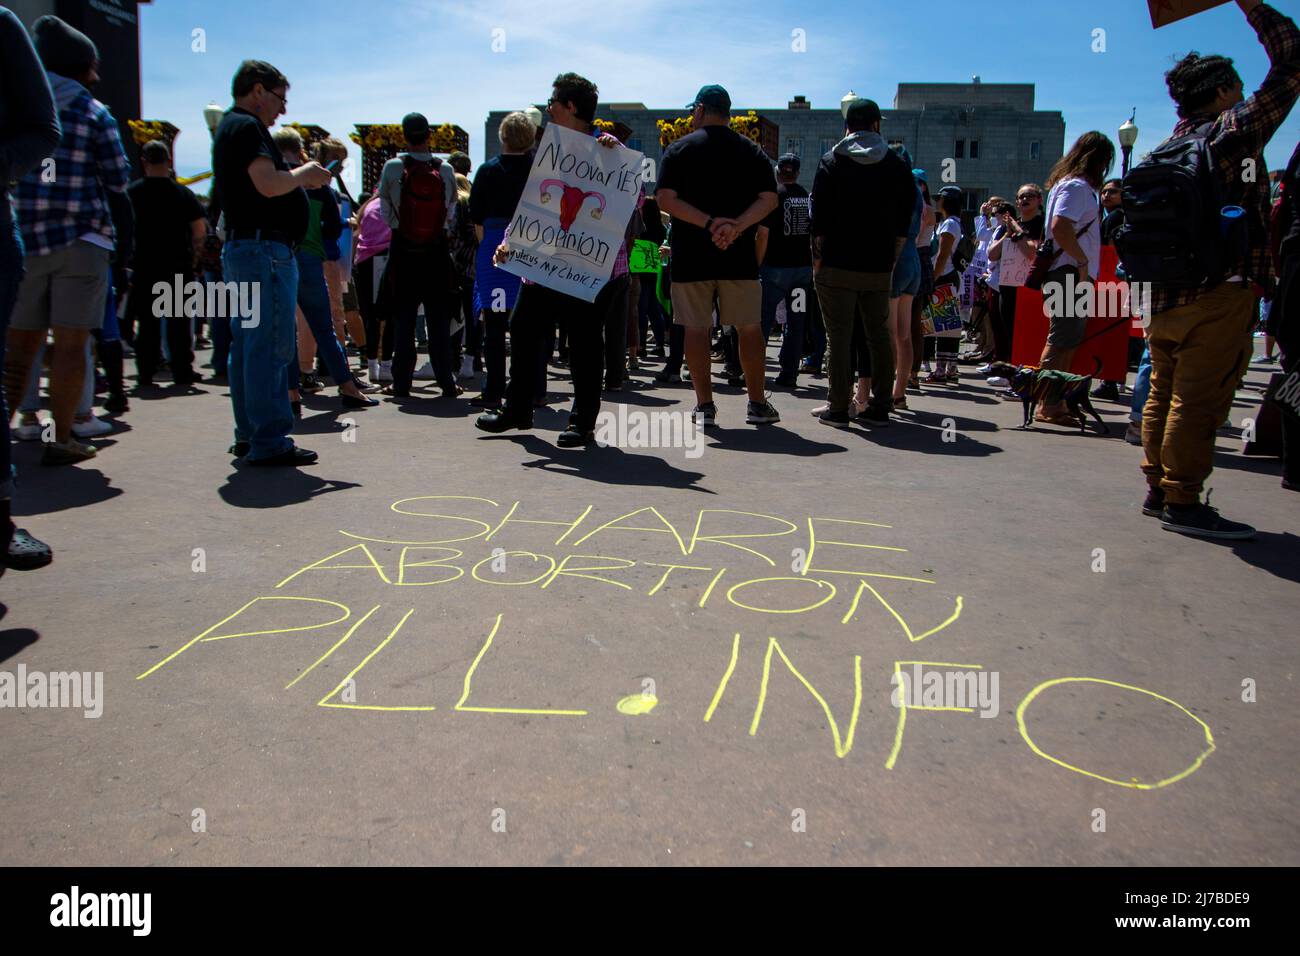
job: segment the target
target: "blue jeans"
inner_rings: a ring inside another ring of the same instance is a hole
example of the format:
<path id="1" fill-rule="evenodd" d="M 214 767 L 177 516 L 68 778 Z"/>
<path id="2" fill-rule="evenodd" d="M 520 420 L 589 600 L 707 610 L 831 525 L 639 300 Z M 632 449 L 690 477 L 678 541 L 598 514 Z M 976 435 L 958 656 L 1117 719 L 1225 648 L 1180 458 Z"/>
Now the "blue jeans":
<path id="1" fill-rule="evenodd" d="M 212 365 L 215 375 L 228 375 L 228 370 L 231 335 L 230 318 L 212 315 L 207 317 L 210 329 L 210 338 L 213 346 Z M 218 273 L 213 271 L 204 271 L 203 278 L 205 282 L 214 283 L 222 280 L 222 276 Z"/>
<path id="2" fill-rule="evenodd" d="M 298 263 L 290 247 L 282 243 L 259 240 L 236 240 L 226 243 L 221 254 L 225 281 L 254 284 L 252 297 L 259 309 L 255 325 L 252 316 L 231 316 L 232 338 L 229 365 L 229 384 L 235 422 L 235 441 L 250 444 L 249 460 L 268 458 L 294 447 L 289 435 L 294 422 L 288 395 L 288 369 L 296 360 L 296 323 L 295 308 L 298 286 Z"/>
<path id="3" fill-rule="evenodd" d="M 1143 409 L 1150 391 L 1150 381 L 1152 368 L 1149 343 L 1145 343 L 1135 381 L 1131 406 L 1130 422 L 1141 425 L 1143 418 Z"/>
<path id="4" fill-rule="evenodd" d="M 335 384 L 341 386 L 353 380 L 345 354 L 335 334 L 327 284 L 323 272 L 323 258 L 300 249 L 296 254 L 298 270 L 297 303 L 317 344 L 317 353 L 325 365 Z M 295 351 L 288 374 L 291 387 L 297 387 L 298 361 Z"/>
<path id="5" fill-rule="evenodd" d="M 16 221 L 11 219 L 0 225 L 0 370 L 4 367 L 7 336 L 11 316 L 24 272 L 24 249 Z M 10 411 L 5 402 L 4 391 L 0 388 L 0 499 L 10 499 L 13 493 L 13 468 L 11 458 L 10 429 Z"/>
<path id="6" fill-rule="evenodd" d="M 765 342 L 774 327 L 778 305 L 784 300 L 786 307 L 786 325 L 779 357 L 783 376 L 797 375 L 802 354 L 806 320 L 809 310 L 819 308 L 813 286 L 811 267 L 764 267 L 759 270 L 762 293 L 762 328 Z M 802 309 L 795 309 L 795 291 L 803 289 Z"/>

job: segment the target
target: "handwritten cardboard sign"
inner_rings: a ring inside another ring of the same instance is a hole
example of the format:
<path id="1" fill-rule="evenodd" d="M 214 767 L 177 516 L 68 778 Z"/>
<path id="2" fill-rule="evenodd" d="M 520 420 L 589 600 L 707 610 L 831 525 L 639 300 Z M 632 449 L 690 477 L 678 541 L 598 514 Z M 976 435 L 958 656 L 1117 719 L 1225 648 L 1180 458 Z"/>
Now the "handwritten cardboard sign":
<path id="1" fill-rule="evenodd" d="M 1228 2 L 1230 0 L 1148 0 L 1148 4 L 1153 28 L 1159 28 Z"/>
<path id="2" fill-rule="evenodd" d="M 507 240 L 511 254 L 501 269 L 583 300 L 593 301 L 609 278 L 642 186 L 642 153 L 622 147 L 601 147 L 596 138 L 551 124 L 547 126 L 522 196 L 511 219 Z"/>
<path id="3" fill-rule="evenodd" d="M 647 240 L 636 240 L 629 252 L 629 272 L 634 274 L 643 273 L 658 273 L 661 267 L 661 258 L 658 244 Z"/>
<path id="4" fill-rule="evenodd" d="M 999 274 L 999 287 L 1022 287 L 1028 275 L 1032 262 L 1029 252 L 1029 247 L 1023 242 L 1013 242 L 1005 238 L 1001 246 L 1001 264 Z"/>

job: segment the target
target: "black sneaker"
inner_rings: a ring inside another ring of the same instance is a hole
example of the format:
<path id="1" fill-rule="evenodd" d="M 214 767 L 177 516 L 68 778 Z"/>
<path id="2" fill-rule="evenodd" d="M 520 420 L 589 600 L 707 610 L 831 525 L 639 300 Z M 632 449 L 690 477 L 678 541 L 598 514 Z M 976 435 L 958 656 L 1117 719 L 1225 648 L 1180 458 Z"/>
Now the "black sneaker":
<path id="1" fill-rule="evenodd" d="M 769 401 L 765 400 L 761 403 L 750 401 L 747 405 L 746 422 L 750 424 L 773 424 L 780 421 L 780 414 Z"/>
<path id="2" fill-rule="evenodd" d="M 680 373 L 674 373 L 664 370 L 654 375 L 654 381 L 663 384 L 674 384 L 683 382 Z"/>
<path id="3" fill-rule="evenodd" d="M 851 419 L 846 411 L 832 411 L 828 409 L 817 416 L 819 422 L 825 425 L 837 428 L 845 429 L 850 426 Z"/>
<path id="4" fill-rule="evenodd" d="M 557 438 L 557 447 L 568 448 L 588 446 L 595 443 L 595 436 L 594 431 L 583 431 L 575 425 L 569 425 Z"/>
<path id="5" fill-rule="evenodd" d="M 1149 488 L 1142 505 L 1142 513 L 1147 516 L 1162 517 L 1165 505 L 1165 496 L 1163 490 L 1159 488 Z"/>
<path id="6" fill-rule="evenodd" d="M 797 388 L 797 375 L 788 375 L 783 373 L 774 378 L 774 385 L 782 387 Z"/>
<path id="7" fill-rule="evenodd" d="M 1103 382 L 1090 392 L 1092 398 L 1116 401 L 1119 399 L 1118 385 L 1114 382 Z"/>
<path id="8" fill-rule="evenodd" d="M 717 410 L 715 403 L 711 402 L 701 405 L 697 405 L 691 413 L 692 421 L 700 427 L 710 427 L 715 425 Z"/>
<path id="9" fill-rule="evenodd" d="M 476 418 L 475 425 L 478 429 L 496 434 L 502 433 L 512 429 L 527 430 L 533 427 L 532 417 L 522 418 L 509 413 L 507 409 L 496 409 L 484 413 Z"/>
<path id="10" fill-rule="evenodd" d="M 1174 531 L 1185 535 L 1217 539 L 1244 540 L 1254 538 L 1257 530 L 1246 524 L 1229 520 L 1222 517 L 1217 510 L 1209 506 L 1208 501 L 1183 508 L 1177 508 L 1167 505 L 1161 515 L 1161 523 L 1164 530 Z"/>
<path id="11" fill-rule="evenodd" d="M 251 447 L 250 443 L 245 441 L 237 441 L 227 448 L 227 453 L 235 457 L 241 458 L 247 456 Z"/>
<path id="12" fill-rule="evenodd" d="M 246 463 L 251 466 L 266 467 L 294 467 L 313 464 L 317 461 L 318 456 L 315 452 L 295 446 L 275 455 L 260 459 L 246 459 Z"/>
<path id="13" fill-rule="evenodd" d="M 746 387 L 746 383 L 743 374 L 737 374 L 727 371 L 726 376 L 727 386 L 742 388 Z"/>
<path id="14" fill-rule="evenodd" d="M 315 373 L 302 373 L 300 379 L 300 390 L 304 392 L 313 393 L 321 390 L 325 387 Z"/>
<path id="15" fill-rule="evenodd" d="M 861 424 L 879 427 L 887 427 L 889 424 L 889 413 L 875 406 L 869 404 L 862 411 L 853 417 L 853 421 Z"/>
<path id="16" fill-rule="evenodd" d="M 129 411 L 129 400 L 125 393 L 121 392 L 111 393 L 105 402 L 103 407 L 107 413 L 114 415 L 119 415 Z"/>

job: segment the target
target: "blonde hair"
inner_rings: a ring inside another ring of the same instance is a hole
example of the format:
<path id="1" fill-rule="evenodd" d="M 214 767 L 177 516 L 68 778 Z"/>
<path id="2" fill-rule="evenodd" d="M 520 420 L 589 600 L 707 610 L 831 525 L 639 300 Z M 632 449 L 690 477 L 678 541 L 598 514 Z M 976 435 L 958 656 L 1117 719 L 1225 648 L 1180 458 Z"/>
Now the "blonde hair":
<path id="1" fill-rule="evenodd" d="M 536 140 L 536 128 L 528 115 L 520 111 L 515 111 L 508 114 L 500 123 L 498 133 L 499 138 L 504 148 L 513 152 L 524 152 L 533 147 Z"/>
<path id="2" fill-rule="evenodd" d="M 276 146 L 282 153 L 291 151 L 299 156 L 303 151 L 303 142 L 299 132 L 289 127 L 282 127 L 272 134 L 272 139 Z"/>
<path id="3" fill-rule="evenodd" d="M 468 201 L 471 193 L 471 184 L 469 179 L 464 174 L 456 173 L 455 177 L 458 193 L 458 197 L 460 201 Z"/>

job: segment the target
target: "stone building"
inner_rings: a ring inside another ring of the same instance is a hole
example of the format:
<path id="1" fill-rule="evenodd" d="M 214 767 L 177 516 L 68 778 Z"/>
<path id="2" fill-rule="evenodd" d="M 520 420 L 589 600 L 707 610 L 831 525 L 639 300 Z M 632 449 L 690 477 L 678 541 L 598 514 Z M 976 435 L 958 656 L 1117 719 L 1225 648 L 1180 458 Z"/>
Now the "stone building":
<path id="1" fill-rule="evenodd" d="M 1059 111 L 1036 111 L 1034 84 L 985 84 L 977 80 L 966 84 L 900 83 L 891 108 L 879 99 L 883 111 L 882 134 L 890 142 L 903 142 L 917 166 L 927 169 L 932 186 L 942 183 L 946 159 L 953 178 L 966 192 L 967 207 L 974 210 L 992 193 L 1011 197 L 1022 182 L 1042 182 L 1064 149 L 1064 119 Z M 796 96 L 783 108 L 736 105 L 733 112 L 754 111 L 779 126 L 779 153 L 794 152 L 802 159 L 800 182 L 810 188 L 819 157 L 843 137 L 843 120 L 839 107 L 814 109 L 804 96 Z M 686 116 L 686 109 L 653 109 L 641 103 L 601 103 L 597 117 L 625 124 L 633 131 L 627 143 L 658 163 L 662 155 L 655 121 Z M 500 151 L 496 128 L 508 111 L 492 111 L 485 125 L 485 159 Z"/>

